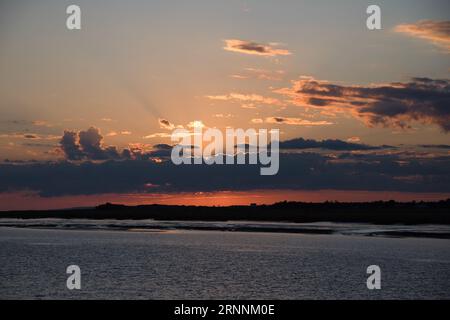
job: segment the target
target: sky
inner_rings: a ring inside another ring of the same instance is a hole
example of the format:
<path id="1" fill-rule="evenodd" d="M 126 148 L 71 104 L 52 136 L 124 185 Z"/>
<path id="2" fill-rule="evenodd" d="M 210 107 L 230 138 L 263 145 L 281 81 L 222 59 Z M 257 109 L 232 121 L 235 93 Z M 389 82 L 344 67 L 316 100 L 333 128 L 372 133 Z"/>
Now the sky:
<path id="1" fill-rule="evenodd" d="M 79 0 L 75 1 L 27 0 L 0 0 L 0 210 L 84 206 L 106 201 L 127 203 L 158 202 L 206 204 L 224 204 L 279 201 L 284 199 L 308 201 L 338 200 L 355 201 L 386 199 L 389 195 L 398 200 L 442 199 L 450 197 L 450 3 L 445 0 L 362 1 L 358 0 L 209 1 Z M 266 179 L 254 175 L 257 168 L 246 166 L 239 168 L 174 168 L 168 160 L 171 130 L 188 127 L 194 120 L 212 128 L 279 128 L 281 141 L 291 141 L 282 149 L 280 174 Z M 81 9 L 81 30 L 67 30 L 66 6 L 76 3 Z M 366 8 L 373 3 L 381 7 L 382 30 L 368 30 Z"/>

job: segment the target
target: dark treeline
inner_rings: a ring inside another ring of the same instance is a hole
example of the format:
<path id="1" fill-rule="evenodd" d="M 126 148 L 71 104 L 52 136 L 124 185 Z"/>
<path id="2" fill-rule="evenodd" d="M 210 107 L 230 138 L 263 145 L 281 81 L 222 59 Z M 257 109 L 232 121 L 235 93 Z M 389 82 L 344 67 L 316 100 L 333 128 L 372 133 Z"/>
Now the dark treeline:
<path id="1" fill-rule="evenodd" d="M 392 201 L 385 202 L 349 203 L 330 202 L 320 203 L 282 202 L 271 205 L 232 206 L 226 207 L 150 205 L 131 206 L 117 205 L 108 203 L 91 209 L 79 209 L 36 211 L 18 211 L 0 212 L 0 218 L 21 218 L 25 219 L 48 218 L 64 218 L 69 219 L 73 218 L 92 219 L 123 219 L 142 220 L 140 219 L 199 221 L 225 221 L 229 220 L 244 221 L 251 221 L 292 222 L 299 223 L 327 221 L 332 222 L 353 222 L 383 224 L 450 224 L 450 199 L 445 201 L 433 202 L 415 202 L 403 203 Z"/>

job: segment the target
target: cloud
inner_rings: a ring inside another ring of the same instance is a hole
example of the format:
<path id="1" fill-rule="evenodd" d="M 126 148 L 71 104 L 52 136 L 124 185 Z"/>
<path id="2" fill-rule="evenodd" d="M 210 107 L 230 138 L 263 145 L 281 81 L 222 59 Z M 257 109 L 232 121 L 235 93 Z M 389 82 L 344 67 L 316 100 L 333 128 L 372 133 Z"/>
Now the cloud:
<path id="1" fill-rule="evenodd" d="M 235 39 L 229 39 L 225 41 L 225 45 L 224 49 L 228 51 L 252 55 L 265 56 L 271 57 L 280 56 L 285 56 L 293 54 L 285 49 L 280 49 L 276 48 L 277 44 L 262 44 L 250 41 L 241 40 Z"/>
<path id="2" fill-rule="evenodd" d="M 347 139 L 347 142 L 356 143 L 361 141 L 361 139 L 359 137 L 355 136 L 356 137 L 351 137 Z"/>
<path id="3" fill-rule="evenodd" d="M 249 79 L 251 77 L 242 75 L 236 74 L 229 76 L 236 79 L 241 79 L 241 80 L 245 79 Z"/>
<path id="4" fill-rule="evenodd" d="M 342 190 L 389 191 L 416 192 L 450 192 L 450 156 L 435 158 L 419 158 L 415 155 L 382 154 L 345 152 L 335 155 L 314 153 L 305 151 L 300 153 L 280 153 L 280 170 L 277 176 L 264 177 L 259 175 L 259 166 L 249 165 L 217 165 L 209 166 L 205 165 L 179 166 L 173 165 L 170 160 L 160 162 L 143 159 L 95 162 L 86 161 L 79 163 L 66 162 L 24 163 L 16 164 L 10 163 L 0 164 L 0 192 L 29 191 L 36 191 L 42 196 L 83 195 L 114 193 L 148 192 L 149 183 L 155 187 L 150 192 L 182 192 L 231 191 L 263 189 L 320 190 L 331 189 Z M 154 149 L 155 155 L 169 152 L 171 146 L 161 146 Z M 328 146 L 329 142 L 321 142 Z"/>
<path id="5" fill-rule="evenodd" d="M 338 151 L 361 151 L 389 149 L 395 148 L 390 146 L 374 146 L 363 144 L 356 143 L 352 142 L 347 142 L 340 140 L 334 139 L 330 139 L 319 141 L 311 139 L 296 138 L 291 140 L 285 141 L 280 142 L 280 149 L 295 149 L 299 150 L 306 149 L 324 149 Z"/>
<path id="6" fill-rule="evenodd" d="M 281 107 L 287 105 L 278 99 L 270 97 L 265 97 L 261 95 L 257 94 L 230 93 L 225 95 L 209 95 L 205 97 L 211 100 L 222 101 L 230 101 L 236 103 L 243 103 L 244 108 L 253 108 L 256 106 L 253 104 L 260 104 L 277 106 Z"/>
<path id="7" fill-rule="evenodd" d="M 261 69 L 249 68 L 245 68 L 245 70 L 251 74 L 253 74 L 257 79 L 262 80 L 280 81 L 282 80 L 285 73 L 283 70 L 276 70 L 274 71 Z"/>
<path id="8" fill-rule="evenodd" d="M 162 138 L 170 138 L 171 136 L 171 134 L 169 133 L 152 133 L 154 134 L 150 134 L 143 137 L 143 139 L 147 139 Z"/>
<path id="9" fill-rule="evenodd" d="M 255 78 L 259 80 L 276 81 L 280 81 L 282 80 L 285 73 L 284 71 L 280 70 L 276 70 L 276 71 L 260 69 L 250 68 L 245 68 L 244 71 L 245 71 L 245 75 L 239 74 L 237 74 L 230 76 L 236 79 L 242 79 L 240 80 L 246 79 Z"/>
<path id="10" fill-rule="evenodd" d="M 2 120 L 4 121 L 0 121 L 0 123 L 9 125 L 24 126 L 46 127 L 48 128 L 53 127 L 53 125 L 43 120 L 36 120 L 32 121 L 26 120 Z"/>
<path id="11" fill-rule="evenodd" d="M 171 130 L 175 129 L 175 125 L 169 122 L 168 120 L 164 119 L 159 119 L 159 124 L 161 129 L 170 130 Z"/>
<path id="12" fill-rule="evenodd" d="M 430 149 L 449 149 L 450 151 L 450 145 L 421 145 L 419 146 L 425 148 Z"/>
<path id="13" fill-rule="evenodd" d="M 213 117 L 216 118 L 232 118 L 236 117 L 232 114 L 224 114 L 220 113 L 218 114 L 214 114 Z"/>
<path id="14" fill-rule="evenodd" d="M 112 131 L 105 135 L 108 137 L 112 137 L 120 135 L 130 135 L 133 133 L 130 131 L 122 131 L 118 132 L 114 131 Z"/>
<path id="15" fill-rule="evenodd" d="M 187 127 L 193 129 L 193 128 L 197 128 L 201 129 L 202 128 L 206 128 L 206 125 L 201 121 L 195 120 L 197 121 L 192 121 L 187 124 Z"/>
<path id="16" fill-rule="evenodd" d="M 445 132 L 450 131 L 450 80 L 437 80 L 426 78 L 413 78 L 410 82 L 404 83 L 400 82 L 368 86 L 346 86 L 334 84 L 309 77 L 303 77 L 294 82 L 292 87 L 275 90 L 275 92 L 289 97 L 292 104 L 306 108 L 324 109 L 335 112 L 348 112 L 362 119 L 370 126 L 381 125 L 387 127 L 393 127 L 406 128 L 410 127 L 412 122 L 417 122 L 437 125 Z"/>
<path id="17" fill-rule="evenodd" d="M 334 123 L 327 121 L 312 121 L 299 118 L 279 117 L 270 117 L 265 119 L 265 123 L 274 124 L 283 124 L 287 125 L 304 126 L 324 126 L 331 125 Z"/>
<path id="18" fill-rule="evenodd" d="M 169 158 L 172 147 L 165 144 L 160 144 L 153 146 L 145 144 L 130 144 L 129 147 L 120 151 L 114 146 L 103 146 L 103 137 L 98 128 L 92 127 L 84 131 L 74 132 L 76 131 L 65 131 L 60 141 L 60 148 L 66 160 L 71 161 L 103 161 L 113 160 L 117 161 L 132 160 L 157 160 L 157 158 Z"/>
<path id="19" fill-rule="evenodd" d="M 395 27 L 394 30 L 395 32 L 404 33 L 410 36 L 426 40 L 444 49 L 450 53 L 450 21 L 422 20 L 412 24 L 401 24 Z"/>
<path id="20" fill-rule="evenodd" d="M 35 143 L 31 142 L 33 143 L 22 143 L 21 145 L 23 146 L 37 148 L 45 148 L 45 149 L 58 147 L 59 146 L 55 144 L 43 143 Z"/>
<path id="21" fill-rule="evenodd" d="M 118 156 L 117 150 L 113 147 L 108 147 L 104 149 L 102 148 L 101 143 L 104 137 L 100 133 L 99 129 L 92 127 L 85 131 L 80 131 L 78 135 L 79 137 L 79 143 L 83 151 L 89 159 L 96 160 L 103 160 L 111 158 L 117 158 Z"/>
<path id="22" fill-rule="evenodd" d="M 49 128 L 53 126 L 52 125 L 46 121 L 40 120 L 34 120 L 36 121 L 32 121 L 32 125 L 34 126 L 41 127 L 45 127 Z"/>
<path id="23" fill-rule="evenodd" d="M 56 140 L 60 138 L 59 136 L 53 135 L 40 134 L 32 133 L 23 133 L 18 132 L 14 133 L 8 133 L 0 134 L 0 138 L 19 139 L 27 139 L 46 140 Z"/>
<path id="24" fill-rule="evenodd" d="M 87 130 L 77 132 L 65 131 L 59 143 L 67 160 L 84 160 L 75 162 L 70 161 L 6 163 L 0 165 L 0 192 L 29 191 L 36 191 L 42 196 L 83 195 L 114 193 L 148 192 L 148 186 L 152 184 L 152 192 L 196 192 L 209 191 L 267 189 L 318 190 L 322 189 L 353 190 L 431 192 L 450 192 L 450 156 L 445 153 L 438 156 L 424 152 L 420 153 L 404 152 L 389 146 L 376 146 L 329 139 L 320 141 L 300 138 L 280 142 L 280 170 L 278 175 L 270 177 L 260 177 L 259 166 L 252 165 L 226 166 L 216 165 L 176 166 L 170 160 L 172 146 L 167 144 L 158 144 L 153 146 L 137 144 L 119 153 L 115 147 L 102 145 L 102 136 L 98 129 L 92 127 Z M 239 176 L 239 184 L 235 183 Z"/>
<path id="25" fill-rule="evenodd" d="M 157 158 L 168 159 L 170 158 L 173 146 L 166 144 L 156 144 L 158 145 L 154 145 L 151 151 L 145 154 L 146 158 Z"/>
<path id="26" fill-rule="evenodd" d="M 103 147 L 102 145 L 103 137 L 98 128 L 92 127 L 87 130 L 78 132 L 70 131 L 65 131 L 60 141 L 60 146 L 65 156 L 69 160 L 81 160 L 85 159 L 90 160 L 103 160 L 127 158 L 128 152 L 126 151 L 120 154 L 115 146 L 109 146 Z"/>
<path id="27" fill-rule="evenodd" d="M 62 138 L 61 137 L 60 144 L 61 148 L 65 155 L 67 159 L 72 160 L 81 160 L 84 156 L 83 152 L 81 151 L 80 146 L 78 143 L 78 134 L 77 132 L 69 131 L 65 131 Z"/>

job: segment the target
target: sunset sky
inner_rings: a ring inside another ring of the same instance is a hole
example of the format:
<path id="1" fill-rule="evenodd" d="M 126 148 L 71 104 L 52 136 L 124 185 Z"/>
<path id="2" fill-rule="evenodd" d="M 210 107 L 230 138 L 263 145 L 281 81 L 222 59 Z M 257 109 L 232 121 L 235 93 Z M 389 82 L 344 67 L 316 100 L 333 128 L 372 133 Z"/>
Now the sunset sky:
<path id="1" fill-rule="evenodd" d="M 86 206 L 104 202 L 141 203 L 235 204 L 272 202 L 282 200 L 322 201 L 327 200 L 357 201 L 395 198 L 399 200 L 442 199 L 450 196 L 450 4 L 449 0 L 345 1 L 300 0 L 266 1 L 144 1 L 82 0 L 72 1 L 0 0 L 0 210 Z M 264 178 L 257 174 L 258 168 L 247 167 L 174 168 L 167 158 L 173 128 L 189 128 L 192 121 L 200 121 L 208 127 L 227 128 L 279 128 L 281 141 L 292 141 L 283 145 L 279 176 Z M 66 6 L 78 4 L 82 11 L 82 30 L 66 29 Z M 382 30 L 368 31 L 366 7 L 377 3 L 382 9 Z"/>

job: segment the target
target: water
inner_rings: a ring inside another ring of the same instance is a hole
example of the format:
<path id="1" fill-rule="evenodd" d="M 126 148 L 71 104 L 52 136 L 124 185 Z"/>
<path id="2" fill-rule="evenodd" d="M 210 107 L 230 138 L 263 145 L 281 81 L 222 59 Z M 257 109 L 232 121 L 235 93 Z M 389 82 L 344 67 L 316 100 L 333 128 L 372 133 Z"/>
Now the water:
<path id="1" fill-rule="evenodd" d="M 441 239 L 372 237 L 340 234 L 315 235 L 276 233 L 201 231 L 133 231 L 37 229 L 0 227 L 0 298 L 7 299 L 233 299 L 450 299 L 450 240 Z M 66 287 L 66 267 L 73 264 L 79 265 L 82 273 L 82 291 L 69 291 Z M 382 290 L 369 291 L 366 286 L 366 267 L 376 264 L 382 269 Z"/>
<path id="2" fill-rule="evenodd" d="M 20 219 L 0 218 L 0 227 L 18 227 L 75 230 L 116 230 L 131 231 L 174 230 L 192 230 L 237 231 L 268 232 L 274 233 L 278 232 L 283 233 L 331 234 L 378 236 L 407 237 L 422 237 L 431 238 L 450 239 L 450 225 L 378 225 L 358 223 L 333 223 L 329 222 L 307 223 L 269 222 L 241 221 L 159 221 L 150 219 L 144 220 L 122 220 L 106 219 L 102 220 L 90 219 L 59 219 L 55 218 L 41 219 Z"/>

